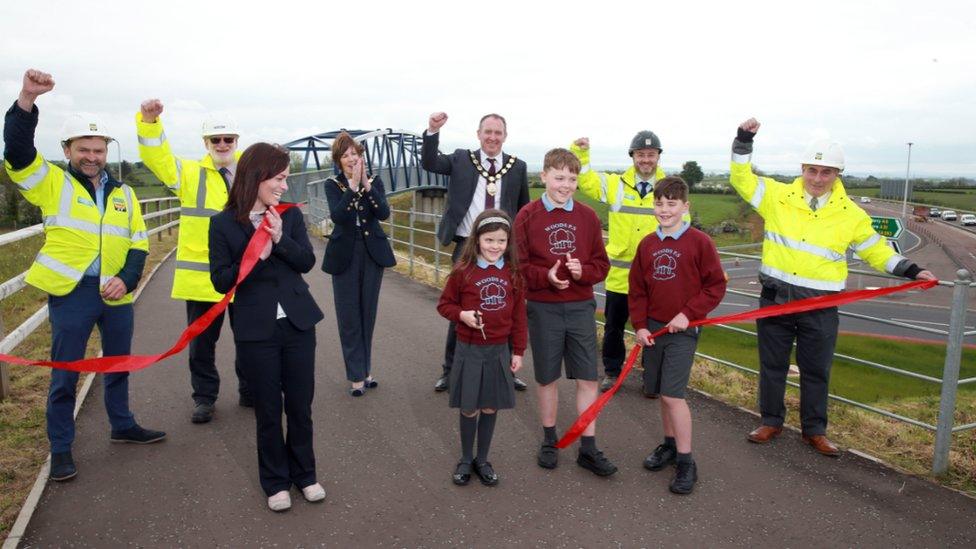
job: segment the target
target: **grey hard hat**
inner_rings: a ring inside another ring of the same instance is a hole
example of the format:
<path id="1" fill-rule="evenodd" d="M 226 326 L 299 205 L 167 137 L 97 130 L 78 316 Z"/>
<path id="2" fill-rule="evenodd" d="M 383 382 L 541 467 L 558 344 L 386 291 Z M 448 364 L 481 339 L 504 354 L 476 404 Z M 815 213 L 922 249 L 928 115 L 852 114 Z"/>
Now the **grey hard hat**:
<path id="1" fill-rule="evenodd" d="M 659 137 L 653 132 L 648 130 L 644 130 L 637 133 L 632 140 L 629 149 L 628 154 L 632 156 L 633 152 L 639 149 L 652 148 L 657 149 L 660 154 L 663 151 Z"/>

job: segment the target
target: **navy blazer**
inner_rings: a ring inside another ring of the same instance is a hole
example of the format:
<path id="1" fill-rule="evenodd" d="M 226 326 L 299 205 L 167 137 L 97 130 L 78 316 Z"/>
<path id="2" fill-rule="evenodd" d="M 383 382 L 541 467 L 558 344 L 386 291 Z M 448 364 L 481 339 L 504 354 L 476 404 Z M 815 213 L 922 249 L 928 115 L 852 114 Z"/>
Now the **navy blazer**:
<path id="1" fill-rule="evenodd" d="M 322 267 L 323 272 L 335 275 L 344 272 L 352 261 L 355 238 L 362 238 L 369 257 L 381 267 L 393 267 L 396 262 L 387 236 L 378 222 L 390 218 L 390 209 L 381 179 L 375 176 L 371 181 L 370 192 L 363 192 L 362 187 L 356 193 L 350 189 L 345 175 L 340 173 L 337 177 L 329 178 L 324 185 L 331 219 L 334 223 L 333 231 L 329 236 Z"/>
<path id="2" fill-rule="evenodd" d="M 304 217 L 299 208 L 293 207 L 282 214 L 282 235 L 278 243 L 273 245 L 271 254 L 266 260 L 259 260 L 252 271 L 237 289 L 234 300 L 234 311 L 231 320 L 235 341 L 262 341 L 270 339 L 274 335 L 278 302 L 282 306 L 290 322 L 301 331 L 312 329 L 324 316 L 314 300 L 302 275 L 312 269 L 316 260 L 304 223 Z M 236 281 L 245 249 L 256 229 L 250 222 L 241 223 L 236 220 L 234 210 L 225 210 L 210 218 L 209 241 L 209 255 L 212 284 L 220 294 L 229 291 Z"/>
<path id="3" fill-rule="evenodd" d="M 448 246 L 455 237 L 457 228 L 466 215 L 470 207 L 479 178 L 478 172 L 471 160 L 469 151 L 465 149 L 458 149 L 451 155 L 439 154 L 439 133 L 430 135 L 424 130 L 421 155 L 422 167 L 427 171 L 450 176 L 445 209 L 438 230 L 438 237 L 442 245 Z M 500 196 L 496 197 L 496 207 L 506 212 L 513 220 L 520 209 L 530 202 L 527 173 L 527 167 L 524 161 L 516 159 L 512 167 L 502 178 Z M 508 163 L 511 156 L 503 153 L 502 158 L 503 167 Z M 474 153 L 480 162 L 480 149 Z"/>

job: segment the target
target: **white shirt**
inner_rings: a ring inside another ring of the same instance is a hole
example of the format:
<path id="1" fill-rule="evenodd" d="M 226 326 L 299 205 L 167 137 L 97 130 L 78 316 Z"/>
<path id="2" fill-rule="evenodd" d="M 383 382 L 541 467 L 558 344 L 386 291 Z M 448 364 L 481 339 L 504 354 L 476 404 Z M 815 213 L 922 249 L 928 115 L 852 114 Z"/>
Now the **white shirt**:
<path id="1" fill-rule="evenodd" d="M 461 221 L 456 231 L 456 236 L 467 237 L 471 234 L 471 228 L 476 217 L 483 212 L 487 193 L 487 181 L 485 177 L 479 176 L 471 203 L 465 216 Z M 496 187 L 495 198 L 495 207 L 500 209 L 501 183 L 501 178 L 497 178 L 495 182 Z M 489 157 L 485 151 L 480 150 L 481 164 L 487 173 L 490 169 L 491 163 L 488 161 Z M 503 167 L 502 163 L 503 155 L 500 151 L 497 156 L 491 157 L 495 159 L 494 165 L 496 173 L 501 171 Z"/>
<path id="2" fill-rule="evenodd" d="M 826 205 L 829 200 L 831 194 L 830 190 L 819 197 L 817 197 L 817 210 L 821 209 Z M 811 201 L 814 197 L 804 189 L 804 201 L 809 205 Z"/>

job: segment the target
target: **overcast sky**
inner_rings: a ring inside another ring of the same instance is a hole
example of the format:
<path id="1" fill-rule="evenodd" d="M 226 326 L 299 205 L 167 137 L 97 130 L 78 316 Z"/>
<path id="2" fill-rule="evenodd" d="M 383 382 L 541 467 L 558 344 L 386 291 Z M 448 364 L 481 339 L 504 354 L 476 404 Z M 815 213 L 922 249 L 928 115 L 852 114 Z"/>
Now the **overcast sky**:
<path id="1" fill-rule="evenodd" d="M 242 144 L 263 140 L 282 142 L 337 128 L 424 130 L 430 112 L 445 111 L 450 117 L 441 139 L 442 150 L 476 147 L 476 124 L 482 113 L 499 112 L 509 120 L 506 150 L 538 166 L 545 151 L 582 135 L 591 137 L 594 165 L 626 165 L 626 147 L 636 130 L 651 129 L 662 138 L 664 167 L 678 169 L 686 160 L 696 160 L 708 171 L 727 171 L 729 146 L 738 122 L 754 115 L 762 124 L 753 161 L 763 169 L 797 173 L 798 155 L 812 137 L 828 135 L 845 145 L 849 173 L 905 175 L 907 141 L 913 141 L 912 174 L 976 177 L 976 2 L 675 2 L 518 2 L 404 1 L 308 2 L 64 1 L 36 0 L 0 6 L 0 95 L 15 100 L 26 67 L 52 72 L 57 88 L 37 101 L 42 112 L 36 140 L 43 155 L 59 158 L 58 133 L 67 113 L 84 110 L 99 115 L 120 139 L 124 158 L 136 160 L 134 116 L 142 99 L 158 96 L 164 103 L 166 132 L 178 155 L 202 156 L 199 125 L 212 110 L 231 113 L 243 130 Z"/>

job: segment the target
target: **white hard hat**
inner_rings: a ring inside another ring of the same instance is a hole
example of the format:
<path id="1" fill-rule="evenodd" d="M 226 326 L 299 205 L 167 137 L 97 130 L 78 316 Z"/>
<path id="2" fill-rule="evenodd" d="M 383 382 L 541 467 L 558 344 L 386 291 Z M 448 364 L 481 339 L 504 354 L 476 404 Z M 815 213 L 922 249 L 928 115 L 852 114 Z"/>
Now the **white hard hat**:
<path id="1" fill-rule="evenodd" d="M 62 128 L 62 142 L 66 143 L 74 139 L 84 137 L 102 137 L 109 141 L 113 139 L 100 119 L 94 116 L 86 114 L 73 114 L 66 119 Z"/>
<path id="2" fill-rule="evenodd" d="M 236 122 L 231 118 L 224 116 L 212 116 L 203 122 L 202 131 L 202 136 L 204 138 L 215 135 L 232 135 L 239 136 L 239 133 Z"/>
<path id="3" fill-rule="evenodd" d="M 801 159 L 801 164 L 822 166 L 835 168 L 843 172 L 845 166 L 844 153 L 840 144 L 829 139 L 819 138 L 809 143 Z"/>

